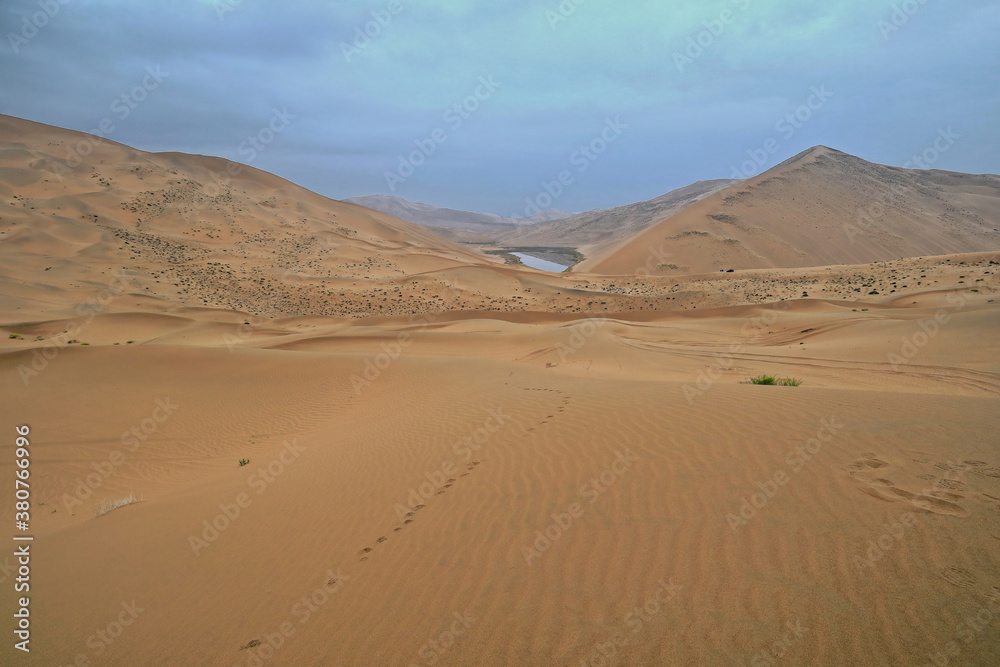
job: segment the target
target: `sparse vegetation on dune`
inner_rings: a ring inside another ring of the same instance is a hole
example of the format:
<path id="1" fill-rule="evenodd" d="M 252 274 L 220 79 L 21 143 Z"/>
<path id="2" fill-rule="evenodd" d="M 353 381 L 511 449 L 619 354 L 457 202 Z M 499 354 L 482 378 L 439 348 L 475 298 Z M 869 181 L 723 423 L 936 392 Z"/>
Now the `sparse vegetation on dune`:
<path id="1" fill-rule="evenodd" d="M 801 380 L 793 378 L 779 378 L 769 375 L 764 374 L 746 379 L 742 383 L 746 384 L 780 386 L 798 386 L 802 384 Z"/>

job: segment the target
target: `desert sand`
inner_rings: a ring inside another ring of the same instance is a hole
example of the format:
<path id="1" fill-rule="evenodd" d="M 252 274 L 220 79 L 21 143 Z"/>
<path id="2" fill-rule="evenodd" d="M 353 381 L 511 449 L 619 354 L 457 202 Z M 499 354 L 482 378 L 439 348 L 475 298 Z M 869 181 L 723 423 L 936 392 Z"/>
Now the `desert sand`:
<path id="1" fill-rule="evenodd" d="M 884 254 L 806 265 L 760 253 L 766 260 L 725 273 L 697 249 L 673 248 L 688 273 L 660 269 L 632 247 L 629 269 L 551 274 L 510 265 L 373 210 L 330 200 L 247 166 L 220 186 L 223 159 L 146 153 L 110 142 L 97 143 L 82 164 L 56 176 L 53 164 L 85 136 L 5 117 L 0 120 L 0 383 L 5 446 L 13 450 L 15 425 L 31 426 L 31 651 L 19 665 L 855 665 L 994 664 L 1000 651 L 1000 367 L 1000 250 L 977 231 L 938 252 Z M 16 559 L 8 546 L 2 556 L 6 608 L 12 611 Z M 762 373 L 801 381 L 800 386 L 759 386 L 743 382 Z M 0 461 L 4 489 L 13 489 L 13 454 Z M 101 514 L 101 505 L 134 496 L 135 501 Z M 15 525 L 12 500 L 0 510 L 5 525 Z M 6 664 L 15 657 L 9 633 L 0 653 Z M 931 249 L 943 236 L 910 239 Z M 677 214 L 710 205 L 724 190 Z"/>
<path id="2" fill-rule="evenodd" d="M 575 267 L 581 271 L 610 274 L 627 273 L 644 263 L 650 248 L 656 248 L 665 258 L 650 269 L 650 273 L 679 274 L 733 268 L 802 267 L 838 264 L 856 264 L 925 255 L 994 250 L 1000 242 L 1000 176 L 963 174 L 931 169 L 917 170 L 875 164 L 824 146 L 812 147 L 757 176 L 735 184 L 713 194 L 625 240 L 592 251 L 589 258 Z"/>

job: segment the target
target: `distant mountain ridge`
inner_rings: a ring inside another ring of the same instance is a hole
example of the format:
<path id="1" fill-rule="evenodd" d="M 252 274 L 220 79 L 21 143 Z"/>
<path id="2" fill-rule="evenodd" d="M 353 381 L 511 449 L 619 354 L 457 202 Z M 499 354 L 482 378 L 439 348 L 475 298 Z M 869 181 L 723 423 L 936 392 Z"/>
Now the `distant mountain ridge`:
<path id="1" fill-rule="evenodd" d="M 611 243 L 623 240 L 642 231 L 651 225 L 718 191 L 740 181 L 729 179 L 718 179 L 698 182 L 674 190 L 650 200 L 607 209 L 596 210 L 567 217 L 562 219 L 513 230 L 500 238 L 502 242 L 509 245 L 566 246 L 581 248 L 588 253 L 596 250 L 595 246 L 604 247 Z"/>
<path id="2" fill-rule="evenodd" d="M 574 247 L 593 252 L 640 232 L 653 224 L 738 181 L 729 178 L 697 182 L 674 190 L 648 201 L 638 202 L 618 207 L 573 214 L 557 210 L 549 210 L 528 218 L 506 218 L 491 214 L 475 213 L 412 202 L 398 197 L 377 195 L 350 198 L 342 201 L 358 204 L 428 228 L 436 233 L 451 239 L 472 242 L 495 242 L 510 246 Z"/>
<path id="3" fill-rule="evenodd" d="M 551 221 L 568 217 L 575 214 L 552 209 L 528 218 L 512 218 L 486 213 L 479 213 L 439 207 L 427 204 L 409 201 L 400 197 L 381 195 L 370 195 L 349 198 L 342 201 L 361 205 L 388 214 L 405 221 L 423 226 L 474 232 L 496 232 L 502 229 Z"/>

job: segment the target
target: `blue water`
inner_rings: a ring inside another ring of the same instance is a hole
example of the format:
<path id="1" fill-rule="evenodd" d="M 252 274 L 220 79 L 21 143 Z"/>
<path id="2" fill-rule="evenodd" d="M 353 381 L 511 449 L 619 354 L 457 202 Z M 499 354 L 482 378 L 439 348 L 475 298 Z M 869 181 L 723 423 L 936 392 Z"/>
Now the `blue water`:
<path id="1" fill-rule="evenodd" d="M 563 272 L 567 266 L 522 253 L 514 252 L 512 254 L 517 257 L 526 265 L 540 270 L 554 272 Z"/>

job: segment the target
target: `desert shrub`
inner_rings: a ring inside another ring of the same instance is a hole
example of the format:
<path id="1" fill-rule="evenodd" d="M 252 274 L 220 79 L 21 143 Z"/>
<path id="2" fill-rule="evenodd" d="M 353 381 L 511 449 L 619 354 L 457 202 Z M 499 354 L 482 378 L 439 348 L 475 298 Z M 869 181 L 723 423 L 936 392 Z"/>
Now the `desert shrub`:
<path id="1" fill-rule="evenodd" d="M 774 376 L 763 374 L 758 376 L 750 378 L 743 383 L 749 384 L 777 386 L 800 386 L 802 381 L 794 378 L 777 378 Z"/>

